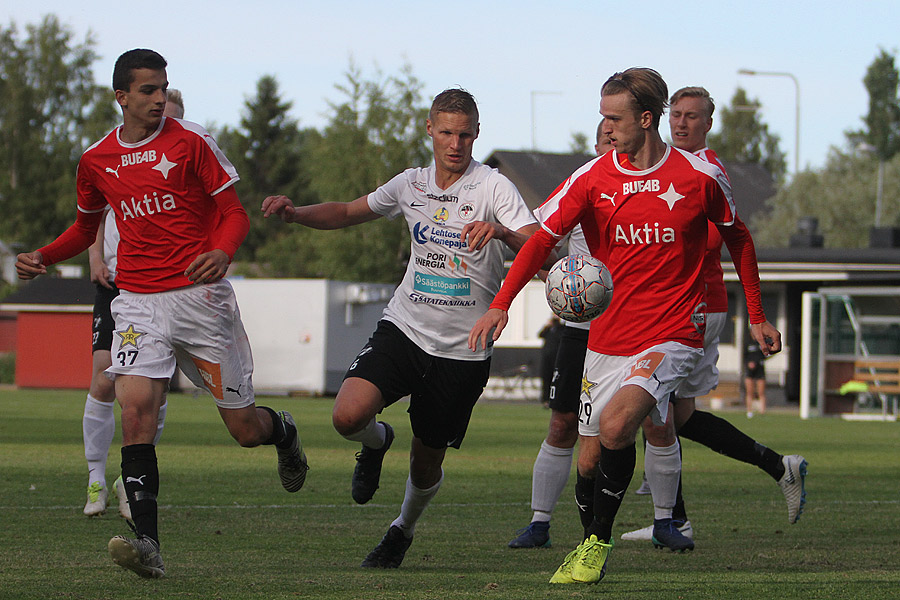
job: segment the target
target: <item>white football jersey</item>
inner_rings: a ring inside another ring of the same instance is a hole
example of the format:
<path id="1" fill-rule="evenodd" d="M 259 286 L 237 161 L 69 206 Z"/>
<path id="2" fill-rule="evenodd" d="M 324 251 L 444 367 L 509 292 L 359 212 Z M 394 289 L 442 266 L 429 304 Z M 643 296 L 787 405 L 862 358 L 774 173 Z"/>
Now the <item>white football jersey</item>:
<path id="1" fill-rule="evenodd" d="M 117 251 L 120 237 L 113 210 L 107 209 L 104 219 L 104 243 L 102 251 L 103 260 L 109 271 L 109 281 L 115 281 L 117 263 Z"/>
<path id="2" fill-rule="evenodd" d="M 368 205 L 376 213 L 392 218 L 402 214 L 407 222 L 411 238 L 411 254 L 403 280 L 382 315 L 396 325 L 418 346 L 433 356 L 460 360 L 483 360 L 489 356 L 491 349 L 473 352 L 467 348 L 468 331 L 487 309 L 499 289 L 503 272 L 503 242 L 495 239 L 480 251 L 472 252 L 460 238 L 465 225 L 477 221 L 497 222 L 512 230 L 517 230 L 536 221 L 515 186 L 495 169 L 472 160 L 463 176 L 446 189 L 440 189 L 434 182 L 435 166 L 408 169 L 368 195 Z"/>

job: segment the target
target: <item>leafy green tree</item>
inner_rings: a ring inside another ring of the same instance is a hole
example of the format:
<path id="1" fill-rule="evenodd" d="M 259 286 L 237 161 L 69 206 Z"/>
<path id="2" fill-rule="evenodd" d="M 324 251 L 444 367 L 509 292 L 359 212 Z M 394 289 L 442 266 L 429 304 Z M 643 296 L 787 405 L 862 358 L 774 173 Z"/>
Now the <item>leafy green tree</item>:
<path id="1" fill-rule="evenodd" d="M 51 240 L 73 221 L 75 216 L 75 175 L 77 163 L 84 149 L 110 130 L 119 119 L 111 90 L 94 82 L 91 67 L 98 57 L 94 50 L 95 42 L 89 33 L 82 42 L 76 42 L 70 29 L 60 23 L 57 17 L 49 15 L 38 24 L 25 26 L 26 34 L 22 39 L 16 26 L 0 27 L 0 201 L 3 217 L 0 221 L 0 237 L 30 250 Z"/>
<path id="2" fill-rule="evenodd" d="M 406 168 L 426 165 L 432 160 L 425 127 L 428 109 L 422 97 L 422 83 L 413 75 L 410 65 L 404 66 L 398 75 L 385 77 L 380 72 L 368 80 L 355 65 L 351 64 L 343 81 L 334 87 L 345 96 L 341 103 L 329 102 L 331 114 L 329 122 L 322 132 L 310 138 L 310 160 L 311 188 L 322 201 L 351 201 L 372 191 Z M 281 275 L 320 277 L 343 280 L 398 282 L 402 276 L 409 253 L 409 234 L 403 219 L 383 219 L 338 231 L 319 231 L 291 225 L 289 233 L 273 240 L 260 251 L 259 256 L 268 266 L 269 272 Z"/>
<path id="3" fill-rule="evenodd" d="M 858 148 L 861 143 L 874 149 L 877 160 L 888 160 L 900 151 L 900 98 L 897 93 L 900 88 L 900 74 L 895 64 L 895 57 L 882 49 L 869 66 L 863 81 L 869 95 L 868 113 L 863 119 L 866 129 L 847 133 L 848 141 L 852 148 Z"/>
<path id="4" fill-rule="evenodd" d="M 569 149 L 572 154 L 590 154 L 589 137 L 582 132 L 573 132 L 569 144 Z"/>
<path id="5" fill-rule="evenodd" d="M 722 107 L 717 112 L 721 130 L 708 136 L 708 143 L 722 160 L 729 161 L 755 163 L 763 165 L 777 182 L 783 180 L 786 170 L 786 158 L 779 146 L 779 137 L 769 132 L 768 125 L 763 122 L 759 111 L 760 105 L 757 99 L 748 98 L 745 90 L 739 87 L 732 98 L 729 106 Z"/>
<path id="6" fill-rule="evenodd" d="M 284 228 L 275 221 L 263 219 L 260 209 L 261 201 L 268 195 L 283 194 L 293 199 L 296 204 L 310 204 L 318 200 L 310 188 L 308 145 L 310 137 L 316 136 L 315 130 L 300 130 L 297 121 L 288 116 L 293 103 L 282 101 L 276 77 L 265 75 L 257 83 L 255 98 L 248 99 L 238 129 L 225 128 L 218 137 L 218 142 L 235 166 L 241 178 L 235 188 L 250 218 L 251 228 L 237 255 L 238 260 L 253 261 L 259 247 L 281 234 Z"/>

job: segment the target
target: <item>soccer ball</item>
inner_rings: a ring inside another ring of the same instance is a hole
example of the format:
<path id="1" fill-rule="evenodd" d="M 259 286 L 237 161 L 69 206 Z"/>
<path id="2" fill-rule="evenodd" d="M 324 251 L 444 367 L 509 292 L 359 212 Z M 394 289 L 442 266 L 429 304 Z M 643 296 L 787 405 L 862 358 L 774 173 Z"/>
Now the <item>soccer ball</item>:
<path id="1" fill-rule="evenodd" d="M 551 310 L 562 319 L 572 322 L 587 322 L 602 314 L 611 302 L 613 294 L 613 282 L 608 268 L 599 260 L 589 255 L 570 255 L 559 260 L 550 270 L 546 279 L 546 297 Z"/>

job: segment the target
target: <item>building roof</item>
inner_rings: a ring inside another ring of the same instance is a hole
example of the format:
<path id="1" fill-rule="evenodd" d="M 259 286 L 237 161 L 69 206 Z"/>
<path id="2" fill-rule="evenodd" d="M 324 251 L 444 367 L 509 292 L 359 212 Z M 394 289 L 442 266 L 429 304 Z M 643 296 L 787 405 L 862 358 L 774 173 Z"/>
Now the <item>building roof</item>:
<path id="1" fill-rule="evenodd" d="M 93 306 L 96 290 L 95 284 L 87 279 L 76 279 L 40 276 L 23 285 L 20 289 L 3 299 L 0 309 L 5 310 L 38 310 L 52 306 L 59 307 L 69 306 L 82 308 Z"/>

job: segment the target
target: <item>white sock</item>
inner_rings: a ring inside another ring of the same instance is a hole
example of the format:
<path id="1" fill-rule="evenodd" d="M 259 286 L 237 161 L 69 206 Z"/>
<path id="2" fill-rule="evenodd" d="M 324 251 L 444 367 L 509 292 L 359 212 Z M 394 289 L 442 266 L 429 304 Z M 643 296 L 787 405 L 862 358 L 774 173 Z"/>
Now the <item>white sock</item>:
<path id="1" fill-rule="evenodd" d="M 99 482 L 106 488 L 105 480 L 107 457 L 115 432 L 114 402 L 101 402 L 88 393 L 86 401 L 83 418 L 83 430 L 84 450 L 89 470 L 89 484 Z"/>
<path id="2" fill-rule="evenodd" d="M 655 519 L 672 518 L 673 508 L 676 502 L 678 485 L 681 468 L 681 459 L 678 440 L 673 445 L 666 447 L 656 447 L 647 442 L 645 457 L 645 470 L 650 488 L 654 505 Z"/>
<path id="3" fill-rule="evenodd" d="M 362 443 L 365 446 L 375 449 L 379 449 L 383 447 L 386 440 L 386 429 L 382 423 L 378 423 L 374 418 L 360 431 L 349 435 L 342 436 L 348 440 Z"/>
<path id="4" fill-rule="evenodd" d="M 416 523 L 433 497 L 436 495 L 443 481 L 444 476 L 442 471 L 440 480 L 432 487 L 425 489 L 421 489 L 414 486 L 410 477 L 407 481 L 405 495 L 401 507 L 401 511 L 399 517 L 393 521 L 391 525 L 399 527 L 407 538 L 412 538 Z"/>
<path id="5" fill-rule="evenodd" d="M 157 426 L 157 430 L 156 434 L 154 438 L 153 445 L 155 446 L 157 445 L 162 434 L 165 423 L 168 402 L 167 404 L 167 400 L 160 408 L 158 415 Z"/>
<path id="6" fill-rule="evenodd" d="M 560 448 L 552 446 L 544 439 L 533 467 L 531 507 L 534 511 L 532 521 L 549 522 L 553 511 L 568 481 L 575 448 Z"/>

